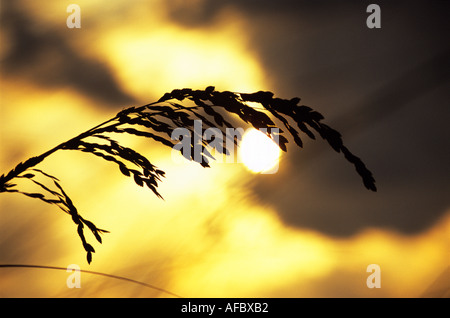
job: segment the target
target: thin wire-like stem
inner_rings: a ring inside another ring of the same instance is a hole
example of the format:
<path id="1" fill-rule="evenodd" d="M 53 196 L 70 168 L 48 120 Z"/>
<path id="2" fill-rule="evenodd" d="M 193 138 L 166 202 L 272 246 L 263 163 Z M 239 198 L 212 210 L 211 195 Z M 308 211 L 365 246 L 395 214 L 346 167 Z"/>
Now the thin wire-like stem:
<path id="1" fill-rule="evenodd" d="M 125 277 L 109 274 L 94 271 L 86 270 L 80 270 L 78 271 L 85 273 L 106 277 L 112 278 L 133 283 L 162 292 L 168 294 L 177 298 L 184 298 L 181 296 L 161 288 L 142 282 Z M 39 265 L 17 264 L 0 264 L 0 268 L 32 268 L 41 269 L 62 270 L 67 271 L 68 268 L 52 266 Z"/>

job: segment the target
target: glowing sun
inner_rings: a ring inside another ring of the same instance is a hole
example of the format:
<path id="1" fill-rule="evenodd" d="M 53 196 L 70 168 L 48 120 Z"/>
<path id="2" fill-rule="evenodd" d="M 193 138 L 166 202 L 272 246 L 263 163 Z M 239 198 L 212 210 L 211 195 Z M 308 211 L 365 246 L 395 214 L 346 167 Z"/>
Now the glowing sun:
<path id="1" fill-rule="evenodd" d="M 241 162 L 251 171 L 255 173 L 271 173 L 275 172 L 278 165 L 281 151 L 277 144 L 265 134 L 258 130 L 254 129 L 249 129 L 243 136 L 239 149 L 239 154 Z"/>

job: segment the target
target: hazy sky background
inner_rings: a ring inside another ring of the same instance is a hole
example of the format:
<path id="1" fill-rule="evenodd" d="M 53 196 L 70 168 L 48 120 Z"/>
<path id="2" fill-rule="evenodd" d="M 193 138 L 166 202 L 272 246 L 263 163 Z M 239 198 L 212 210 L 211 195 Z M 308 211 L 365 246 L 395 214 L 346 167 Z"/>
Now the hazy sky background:
<path id="1" fill-rule="evenodd" d="M 0 172 L 7 172 L 19 162 L 36 155 L 110 117 L 126 106 L 149 103 L 174 88 L 215 86 L 219 90 L 247 91 L 270 90 L 282 98 L 302 97 L 302 102 L 324 114 L 326 123 L 343 133 L 344 143 L 365 162 L 377 181 L 378 193 L 367 191 L 351 165 L 322 141 L 307 142 L 303 150 L 292 147 L 282 158 L 277 175 L 253 175 L 240 165 L 219 165 L 207 170 L 190 163 L 174 163 L 168 150 L 139 139 L 130 142 L 149 154 L 149 158 L 168 173 L 161 186 L 164 202 L 120 175 L 113 166 L 81 153 L 57 153 L 41 166 L 59 177 L 76 202 L 81 214 L 99 226 L 111 231 L 96 248 L 93 263 L 88 266 L 72 220 L 55 208 L 15 194 L 0 195 L 0 262 L 62 266 L 77 264 L 86 269 L 124 276 L 164 288 L 187 297 L 413 297 L 427 295 L 449 296 L 450 163 L 449 104 L 449 3 L 445 1 L 403 1 L 375 2 L 381 6 L 381 29 L 366 28 L 368 2 L 294 1 L 177 1 L 77 1 L 81 8 L 81 29 L 66 28 L 66 6 L 72 2 L 1 1 L 1 30 Z M 66 272 L 25 269 L 0 269 L 0 297 L 94 296 L 133 297 L 167 296 L 132 284 L 88 275 L 83 276 L 82 289 L 72 290 L 65 286 Z M 382 288 L 375 290 L 366 288 L 366 266 L 373 263 L 381 266 Z"/>

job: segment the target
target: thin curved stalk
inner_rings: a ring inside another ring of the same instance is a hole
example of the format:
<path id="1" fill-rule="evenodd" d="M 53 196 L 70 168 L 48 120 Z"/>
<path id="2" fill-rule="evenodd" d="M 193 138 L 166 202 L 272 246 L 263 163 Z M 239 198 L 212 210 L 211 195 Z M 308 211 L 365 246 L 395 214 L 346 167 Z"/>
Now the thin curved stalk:
<path id="1" fill-rule="evenodd" d="M 162 292 L 177 298 L 184 298 L 181 296 L 176 294 L 169 291 L 149 284 L 139 281 L 125 277 L 93 271 L 80 269 L 79 271 L 85 273 L 106 277 L 120 280 L 129 282 Z M 17 264 L 0 264 L 0 268 L 30 268 L 41 269 L 60 270 L 67 271 L 67 268 L 61 267 L 51 266 L 39 265 Z"/>

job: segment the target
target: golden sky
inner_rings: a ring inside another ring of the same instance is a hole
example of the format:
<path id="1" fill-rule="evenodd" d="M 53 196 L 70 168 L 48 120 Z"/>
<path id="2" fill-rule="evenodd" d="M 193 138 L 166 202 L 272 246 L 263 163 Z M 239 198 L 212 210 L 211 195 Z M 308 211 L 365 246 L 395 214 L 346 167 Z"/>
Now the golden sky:
<path id="1" fill-rule="evenodd" d="M 427 227 L 408 233 L 388 224 L 367 223 L 349 235 L 333 235 L 317 228 L 290 223 L 282 217 L 278 206 L 260 199 L 252 184 L 257 181 L 268 186 L 282 177 L 289 185 L 296 171 L 302 171 L 302 160 L 282 154 L 279 175 L 254 175 L 241 164 L 214 164 L 210 170 L 186 161 L 173 162 L 170 149 L 142 139 L 129 139 L 126 146 L 139 149 L 167 174 L 158 188 L 165 200 L 158 199 L 151 191 L 136 186 L 132 180 L 125 178 L 110 164 L 81 152 L 56 152 L 38 167 L 58 177 L 75 202 L 80 214 L 111 233 L 103 235 L 103 244 L 94 244 L 93 263 L 89 265 L 72 220 L 55 207 L 17 194 L 0 194 L 0 264 L 28 264 L 64 267 L 76 263 L 83 269 L 126 277 L 159 287 L 185 297 L 417 297 L 430 295 L 449 296 L 450 208 L 448 203 Z M 81 9 L 81 29 L 66 28 L 66 1 L 44 2 L 20 1 L 21 6 L 2 3 L 1 10 L 10 14 L 1 30 L 0 171 L 4 174 L 21 161 L 41 153 L 113 116 L 124 107 L 151 102 L 175 88 L 189 87 L 199 89 L 213 84 L 217 89 L 244 92 L 265 90 L 289 92 L 266 66 L 261 52 L 253 45 L 254 23 L 264 24 L 260 19 L 249 20 L 245 12 L 231 5 L 225 6 L 205 25 L 187 25 L 176 20 L 180 10 L 194 16 L 207 2 L 198 0 L 188 4 L 184 1 L 140 1 L 132 5 L 125 1 L 76 1 Z M 41 269 L 0 268 L 0 297 L 166 297 L 170 295 L 131 283 L 85 273 L 81 273 L 81 289 L 70 289 L 66 286 L 67 272 Z M 350 186 L 343 192 L 346 198 L 331 194 L 320 200 L 349 202 L 347 209 L 360 209 L 358 194 L 367 199 L 363 185 Z M 366 284 L 369 264 L 379 264 L 381 271 L 381 288 L 369 289 Z M 307 179 L 295 182 L 301 186 L 288 189 L 295 198 L 296 191 L 308 191 Z M 308 218 L 302 211 L 309 207 L 299 200 L 292 211 Z M 324 102 L 322 95 L 313 90 L 307 99 Z M 314 30 L 301 29 L 306 38 L 314 36 Z M 309 69 L 300 62 L 299 69 Z M 343 172 L 351 175 L 354 171 L 348 169 Z M 18 43 L 34 49 L 29 51 Z"/>

